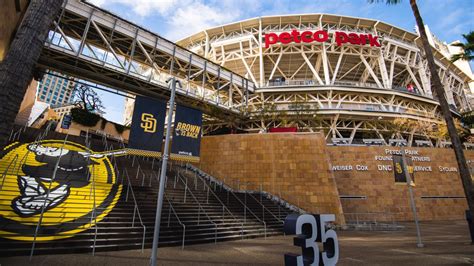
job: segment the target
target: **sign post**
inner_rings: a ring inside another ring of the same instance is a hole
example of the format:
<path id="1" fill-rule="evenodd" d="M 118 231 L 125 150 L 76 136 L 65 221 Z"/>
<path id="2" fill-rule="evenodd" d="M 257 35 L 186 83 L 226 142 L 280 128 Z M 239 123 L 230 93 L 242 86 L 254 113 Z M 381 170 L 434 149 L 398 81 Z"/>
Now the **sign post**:
<path id="1" fill-rule="evenodd" d="M 401 150 L 402 160 L 403 173 L 404 172 L 406 178 L 406 182 L 408 187 L 409 192 L 410 202 L 414 217 L 417 234 L 417 247 L 420 248 L 424 247 L 424 246 L 421 240 L 421 235 L 418 221 L 416 207 L 413 194 L 412 184 L 410 174 L 408 170 L 406 157 L 405 152 L 405 150 L 402 146 Z"/>
<path id="2" fill-rule="evenodd" d="M 166 175 L 168 156 L 170 138 L 171 130 L 172 118 L 174 109 L 174 105 L 176 86 L 177 82 L 174 77 L 168 80 L 168 82 L 171 82 L 171 95 L 169 103 L 169 109 L 167 121 L 167 125 L 165 143 L 162 162 L 161 173 L 159 183 L 159 190 L 156 211 L 156 216 L 155 221 L 153 241 L 152 248 L 151 265 L 153 266 L 157 265 L 157 255 L 158 247 L 161 216 L 163 200 Z"/>

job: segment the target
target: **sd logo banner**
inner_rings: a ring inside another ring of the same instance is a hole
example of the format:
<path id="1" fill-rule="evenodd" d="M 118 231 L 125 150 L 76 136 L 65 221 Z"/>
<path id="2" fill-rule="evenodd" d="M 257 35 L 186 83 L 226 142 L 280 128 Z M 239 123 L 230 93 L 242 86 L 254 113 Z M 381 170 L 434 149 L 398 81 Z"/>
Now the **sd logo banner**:
<path id="1" fill-rule="evenodd" d="M 402 155 L 392 155 L 393 159 L 393 165 L 394 171 L 395 183 L 405 183 L 407 182 L 405 173 L 403 165 L 403 162 Z M 414 175 L 412 162 L 411 158 L 407 157 L 406 156 L 407 166 L 408 172 L 409 172 L 412 183 L 414 183 Z"/>
<path id="2" fill-rule="evenodd" d="M 200 143 L 202 131 L 202 112 L 195 109 L 177 105 L 175 117 L 173 137 L 170 158 L 175 160 L 179 160 L 193 162 L 199 162 Z"/>
<path id="3" fill-rule="evenodd" d="M 131 128 L 129 142 L 129 148 L 128 153 L 131 154 L 145 156 L 153 156 L 157 157 L 161 156 L 161 152 L 164 128 L 166 109 L 166 103 L 162 101 L 140 96 L 136 96 Z"/>

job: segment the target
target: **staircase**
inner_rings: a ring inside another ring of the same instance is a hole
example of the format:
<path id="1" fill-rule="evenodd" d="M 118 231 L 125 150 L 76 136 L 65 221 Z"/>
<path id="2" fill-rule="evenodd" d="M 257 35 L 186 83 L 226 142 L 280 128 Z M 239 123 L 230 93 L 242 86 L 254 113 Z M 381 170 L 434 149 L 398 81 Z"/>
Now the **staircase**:
<path id="1" fill-rule="evenodd" d="M 16 169 L 8 166 L 8 160 L 0 160 L 0 182 L 5 182 L 0 189 L 0 218 L 14 221 L 0 223 L 0 256 L 29 255 L 34 244 L 34 254 L 77 253 L 132 249 L 150 248 L 152 243 L 158 190 L 158 179 L 161 163 L 158 159 L 123 156 L 110 159 L 116 174 L 115 184 L 88 180 L 88 184 L 68 196 L 66 208 L 53 208 L 45 212 L 34 241 L 35 230 L 38 224 L 38 218 L 20 217 L 11 210 L 11 202 L 18 194 L 18 181 L 14 178 L 4 178 L 6 172 Z M 292 210 L 270 199 L 262 193 L 235 191 L 222 183 L 218 185 L 184 164 L 169 163 L 161 221 L 159 246 L 185 246 L 193 244 L 208 243 L 282 234 L 283 220 Z M 124 144 L 92 139 L 89 146 L 95 152 L 120 148 Z M 33 142 L 40 133 L 27 130 L 19 138 L 19 142 Z M 97 204 L 112 191 L 116 191 L 113 208 Z M 50 131 L 45 138 L 64 139 L 64 135 Z M 68 136 L 68 140 L 84 144 L 84 138 Z M 83 214 L 86 207 L 92 210 L 80 219 L 73 220 Z M 13 240 L 11 232 L 17 232 L 18 236 Z M 96 180 L 104 180 L 99 173 L 97 173 Z M 56 195 L 51 191 L 51 197 Z"/>

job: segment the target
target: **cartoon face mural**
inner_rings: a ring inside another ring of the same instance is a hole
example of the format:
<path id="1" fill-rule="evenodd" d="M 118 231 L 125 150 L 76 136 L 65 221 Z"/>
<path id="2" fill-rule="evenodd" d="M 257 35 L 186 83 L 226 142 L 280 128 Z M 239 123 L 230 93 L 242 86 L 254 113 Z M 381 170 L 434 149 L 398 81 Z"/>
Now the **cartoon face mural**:
<path id="1" fill-rule="evenodd" d="M 0 180 L 4 184 L 0 191 L 0 236 L 11 239 L 29 241 L 33 239 L 35 230 L 43 208 L 44 208 L 43 218 L 37 241 L 45 241 L 70 237 L 93 226 L 102 219 L 112 210 L 120 195 L 122 187 L 117 181 L 111 162 L 104 154 L 96 153 L 79 144 L 67 141 L 64 145 L 64 140 L 47 140 L 39 142 L 22 144 L 16 142 L 6 147 L 0 154 L 0 169 L 3 174 L 8 167 L 5 177 Z M 95 205 L 95 214 L 92 213 Z"/>

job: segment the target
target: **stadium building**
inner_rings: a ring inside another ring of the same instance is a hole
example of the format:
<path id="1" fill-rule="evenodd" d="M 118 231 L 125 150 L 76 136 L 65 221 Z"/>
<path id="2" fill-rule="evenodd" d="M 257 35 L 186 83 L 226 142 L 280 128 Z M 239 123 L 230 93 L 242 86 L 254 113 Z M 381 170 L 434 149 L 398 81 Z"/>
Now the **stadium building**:
<path id="1" fill-rule="evenodd" d="M 42 89 L 54 99 L 55 91 L 67 91 L 81 80 L 119 91 L 129 98 L 136 96 L 137 108 L 132 111 L 133 101 L 127 99 L 124 122 L 131 125 L 131 129 L 111 123 L 85 110 L 71 113 L 71 121 L 63 120 L 61 133 L 15 124 L 0 157 L 1 182 L 0 191 L 0 256 L 50 254 L 151 248 L 154 237 L 157 199 L 163 199 L 159 246 L 181 246 L 283 234 L 285 219 L 291 214 L 324 214 L 336 228 L 399 229 L 397 222 L 414 220 L 409 198 L 413 200 L 420 220 L 460 220 L 465 218 L 467 204 L 454 153 L 446 141 L 438 102 L 430 83 L 430 75 L 418 35 L 379 21 L 367 19 L 321 14 L 260 17 L 204 30 L 175 43 L 101 8 L 80 0 L 67 0 L 52 24 L 34 68 L 75 79 L 67 82 L 46 84 L 49 78 L 43 78 Z M 453 64 L 449 59 L 452 48 L 429 35 L 451 112 L 459 119 L 464 112 L 470 111 L 472 73 L 468 65 Z M 163 132 L 165 125 L 172 142 L 167 172 L 162 169 Z M 406 157 L 411 159 L 413 174 L 399 170 L 401 163 L 396 160 L 405 144 Z M 176 105 L 174 122 L 165 122 L 166 114 L 174 113 L 171 92 L 175 91 Z M 471 169 L 474 161 L 474 150 L 465 150 Z M 8 8 L 11 17 L 19 11 L 11 4 Z M 57 113 L 69 113 L 69 108 L 61 107 Z M 167 177 L 159 180 L 161 172 Z"/>
<path id="2" fill-rule="evenodd" d="M 248 100 L 249 120 L 231 124 L 226 121 L 207 121 L 207 133 L 212 133 L 222 127 L 231 127 L 250 132 L 262 132 L 284 127 L 297 127 L 298 131 L 310 132 L 324 130 L 328 142 L 352 144 L 361 143 L 363 139 L 382 139 L 388 144 L 389 139 L 405 139 L 411 146 L 417 140 L 424 142 L 430 140 L 436 145 L 441 145 L 443 137 L 435 134 L 443 122 L 437 100 L 430 83 L 430 73 L 421 50 L 421 41 L 417 34 L 377 20 L 325 14 L 306 14 L 263 17 L 245 20 L 204 30 L 181 40 L 178 44 L 235 72 L 253 81 L 255 85 L 255 92 Z M 468 85 L 473 76 L 469 67 L 462 69 L 451 63 L 448 45 L 439 41 L 430 33 L 430 41 L 435 50 L 436 61 L 448 101 L 455 116 L 470 110 L 469 98 L 471 93 Z"/>

